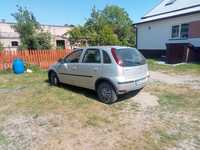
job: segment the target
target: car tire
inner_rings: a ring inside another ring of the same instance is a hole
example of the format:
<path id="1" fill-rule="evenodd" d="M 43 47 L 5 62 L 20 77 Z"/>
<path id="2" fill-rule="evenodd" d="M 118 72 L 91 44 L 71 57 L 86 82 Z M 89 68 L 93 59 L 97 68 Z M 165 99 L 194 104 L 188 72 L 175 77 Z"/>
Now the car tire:
<path id="1" fill-rule="evenodd" d="M 110 104 L 111 104 L 117 101 L 118 98 L 115 90 L 111 84 L 107 82 L 104 82 L 100 83 L 97 87 L 97 91 L 96 89 L 98 96 L 99 100 L 103 102 L 103 103 Z"/>
<path id="2" fill-rule="evenodd" d="M 59 86 L 60 83 L 57 75 L 53 70 L 51 73 L 50 71 L 49 78 L 49 82 L 51 86 Z"/>

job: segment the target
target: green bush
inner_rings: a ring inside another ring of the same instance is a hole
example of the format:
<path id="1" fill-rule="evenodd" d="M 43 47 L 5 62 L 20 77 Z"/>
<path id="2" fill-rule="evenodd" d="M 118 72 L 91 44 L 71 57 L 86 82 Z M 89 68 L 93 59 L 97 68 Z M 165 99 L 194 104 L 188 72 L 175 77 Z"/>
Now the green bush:
<path id="1" fill-rule="evenodd" d="M 0 41 L 0 52 L 3 51 L 3 45 Z"/>

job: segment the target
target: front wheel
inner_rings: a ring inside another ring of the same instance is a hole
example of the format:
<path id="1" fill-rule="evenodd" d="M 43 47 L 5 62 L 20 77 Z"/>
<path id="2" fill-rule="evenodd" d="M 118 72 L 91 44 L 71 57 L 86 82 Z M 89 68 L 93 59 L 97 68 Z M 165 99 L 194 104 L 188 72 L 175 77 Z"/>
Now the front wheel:
<path id="1" fill-rule="evenodd" d="M 113 87 L 110 83 L 104 82 L 100 83 L 97 87 L 97 91 L 98 97 L 100 100 L 101 101 L 107 104 L 111 104 L 117 101 L 118 98 L 116 93 Z"/>
<path id="2" fill-rule="evenodd" d="M 54 72 L 50 72 L 49 77 L 49 81 L 50 85 L 54 86 L 58 86 L 59 84 L 59 80 L 56 73 Z"/>

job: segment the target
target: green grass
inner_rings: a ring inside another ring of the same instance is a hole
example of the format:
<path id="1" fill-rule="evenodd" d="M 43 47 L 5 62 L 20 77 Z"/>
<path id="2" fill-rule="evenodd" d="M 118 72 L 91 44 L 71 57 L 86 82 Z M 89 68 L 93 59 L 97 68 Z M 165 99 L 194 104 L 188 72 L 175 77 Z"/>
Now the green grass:
<path id="1" fill-rule="evenodd" d="M 134 148 L 139 149 L 156 150 L 163 149 L 175 146 L 181 140 L 193 138 L 198 139 L 200 114 L 200 95 L 199 91 L 192 90 L 186 87 L 180 87 L 173 85 L 166 85 L 161 83 L 155 84 L 149 84 L 144 90 L 154 95 L 158 96 L 160 105 L 154 109 L 150 110 L 141 110 L 137 104 L 133 103 L 132 100 L 125 100 L 112 105 L 106 105 L 97 101 L 95 93 L 88 90 L 70 86 L 53 87 L 48 85 L 47 78 L 47 72 L 43 71 L 39 71 L 37 69 L 33 73 L 20 75 L 16 75 L 8 72 L 0 74 L 0 89 L 8 90 L 10 92 L 0 93 L 0 128 L 2 122 L 6 121 L 6 118 L 23 115 L 36 118 L 50 114 L 61 114 L 64 122 L 63 124 L 57 124 L 65 133 L 74 132 L 78 135 L 80 126 L 82 131 L 89 128 L 94 128 L 93 133 L 96 129 L 99 131 L 110 128 L 109 132 L 114 133 L 113 136 L 122 136 L 120 141 L 118 143 L 125 146 L 124 149 L 130 149 Z M 139 122 L 144 126 L 148 126 L 148 124 L 154 124 L 146 130 L 142 131 L 140 137 L 134 137 L 137 141 L 133 140 L 131 136 L 138 128 L 133 128 L 135 123 L 139 126 L 138 122 L 131 121 L 123 122 L 123 117 L 125 120 L 132 119 L 138 114 L 146 116 L 140 116 L 145 118 L 144 121 Z M 0 132 L 0 145 L 5 145 L 8 143 L 8 139 Z M 189 121 L 179 118 L 177 114 L 188 114 Z M 74 125 L 78 124 L 78 130 Z M 175 129 L 178 132 L 170 132 Z M 105 138 L 110 137 L 110 135 L 106 135 Z M 146 119 L 151 121 L 146 123 Z M 128 131 L 131 133 L 124 133 Z M 48 130 L 51 131 L 52 127 Z"/>
<path id="2" fill-rule="evenodd" d="M 100 127 L 105 124 L 110 124 L 111 122 L 109 119 L 100 115 L 95 114 L 91 114 L 86 118 L 88 118 L 86 122 L 87 125 L 96 127 Z"/>
<path id="3" fill-rule="evenodd" d="M 80 115 L 77 117 L 82 119 L 87 121 L 87 115 L 85 118 L 85 114 L 88 114 L 88 118 L 92 114 L 97 110 L 101 110 L 101 109 L 105 110 L 109 112 L 115 109 L 114 107 L 109 110 L 109 106 L 106 105 L 97 101 L 95 93 L 86 89 L 64 85 L 60 87 L 49 86 L 47 75 L 47 72 L 43 71 L 37 71 L 33 73 L 27 73 L 20 75 L 16 75 L 12 73 L 5 73 L 0 76 L 0 89 L 6 92 L 0 93 L 0 106 L 8 106 L 8 109 L 5 110 L 4 114 L 11 115 L 14 113 L 19 113 L 24 112 L 32 114 L 42 114 L 59 110 L 67 113 L 70 112 L 70 113 L 74 112 L 74 115 Z M 5 115 L 2 115 L 2 118 L 5 118 Z"/>
<path id="4" fill-rule="evenodd" d="M 152 59 L 149 59 L 148 61 L 149 69 L 153 71 L 159 71 L 171 74 L 189 74 L 200 75 L 200 64 L 181 64 L 176 66 L 164 64 L 160 64 L 156 63 L 156 61 Z"/>
<path id="5" fill-rule="evenodd" d="M 188 129 L 185 131 L 179 128 L 179 127 L 175 125 L 171 127 L 166 127 L 159 128 L 159 127 L 154 129 L 150 132 L 146 132 L 144 135 L 145 139 L 144 148 L 146 150 L 151 150 L 170 149 L 174 149 L 179 147 L 181 149 L 183 148 L 189 149 L 191 145 L 185 145 L 188 147 L 183 146 L 184 141 L 191 141 L 191 138 L 194 142 L 196 148 L 197 145 L 199 145 L 199 139 L 198 134 L 199 132 L 194 130 L 195 126 L 199 126 L 197 125 L 191 127 L 187 127 L 192 123 L 189 123 L 185 124 L 185 123 L 178 120 L 179 121 L 178 125 L 181 126 L 187 126 L 184 128 Z M 169 123 L 165 123 L 169 126 Z M 180 147 L 181 145 L 183 147 L 181 148 Z"/>
<path id="6" fill-rule="evenodd" d="M 200 130 L 199 126 L 200 114 L 199 116 L 200 110 L 200 94 L 198 90 L 193 90 L 184 86 L 168 85 L 161 83 L 151 83 L 145 90 L 159 97 L 159 101 L 158 101 L 160 105 L 157 109 L 158 113 L 157 114 L 158 119 L 151 131 L 146 132 L 144 133 L 145 147 L 144 149 L 151 150 L 157 150 L 161 149 L 174 148 L 178 145 L 185 141 L 190 141 L 191 139 L 198 143 L 199 139 L 198 135 Z"/>
<path id="7" fill-rule="evenodd" d="M 151 132 L 145 133 L 145 135 L 143 135 L 147 138 L 145 139 L 148 139 L 145 144 L 144 146 L 146 150 L 159 150 L 163 148 L 163 149 L 171 147 L 174 147 L 179 140 L 183 139 L 182 135 L 181 134 L 181 133 L 172 134 L 168 133 L 167 134 L 167 129 L 155 129 Z"/>
<path id="8" fill-rule="evenodd" d="M 12 73 L 12 70 L 11 69 L 7 69 L 7 70 L 0 71 L 0 75 L 8 74 Z"/>
<path id="9" fill-rule="evenodd" d="M 164 107 L 169 110 L 174 111 L 180 111 L 188 109 L 194 109 L 199 108 L 200 104 L 200 100 L 194 100 L 198 98 L 197 97 L 193 97 L 192 100 L 195 102 L 192 102 L 190 96 L 188 96 L 177 94 L 173 92 L 166 92 L 164 93 L 163 93 L 159 95 L 159 100 L 160 98 L 159 102 L 162 107 Z"/>
<path id="10" fill-rule="evenodd" d="M 169 85 L 168 85 L 161 83 L 151 83 L 153 84 L 149 84 L 149 86 L 145 89 L 155 95 L 159 98 L 160 109 L 164 109 L 164 111 L 177 112 L 183 111 L 188 112 L 193 112 L 200 111 L 200 94 L 198 90 L 194 90 L 183 86 Z"/>
<path id="11" fill-rule="evenodd" d="M 0 145 L 8 145 L 9 142 L 7 138 L 2 134 L 1 135 L 1 130 L 0 132 Z"/>
<path id="12" fill-rule="evenodd" d="M 188 90 L 188 93 L 176 93 L 176 91 L 169 91 L 161 92 L 159 95 L 159 102 L 161 106 L 165 108 L 174 112 L 179 111 L 194 111 L 199 110 L 200 106 L 200 96 L 199 92 L 192 91 Z"/>

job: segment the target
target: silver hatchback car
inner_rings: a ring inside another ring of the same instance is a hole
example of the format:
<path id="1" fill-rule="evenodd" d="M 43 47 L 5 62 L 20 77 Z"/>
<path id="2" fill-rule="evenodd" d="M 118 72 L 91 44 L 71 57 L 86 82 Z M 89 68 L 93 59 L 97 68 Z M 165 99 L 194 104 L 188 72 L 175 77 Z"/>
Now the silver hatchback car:
<path id="1" fill-rule="evenodd" d="M 94 47 L 83 48 L 75 50 L 70 54 L 63 59 L 60 59 L 57 63 L 53 65 L 49 68 L 48 73 L 49 81 L 51 85 L 59 85 L 59 83 L 64 83 L 76 86 L 94 90 L 96 91 L 100 100 L 105 103 L 112 103 L 118 100 L 118 95 L 125 94 L 129 92 L 142 89 L 145 85 L 148 80 L 149 74 L 148 67 L 146 61 L 144 57 L 137 49 L 129 47 L 113 46 L 100 46 Z"/>

